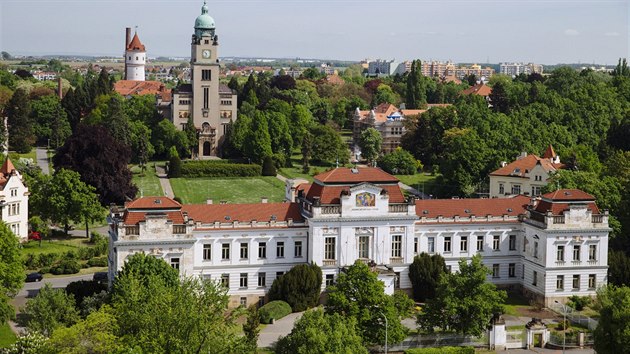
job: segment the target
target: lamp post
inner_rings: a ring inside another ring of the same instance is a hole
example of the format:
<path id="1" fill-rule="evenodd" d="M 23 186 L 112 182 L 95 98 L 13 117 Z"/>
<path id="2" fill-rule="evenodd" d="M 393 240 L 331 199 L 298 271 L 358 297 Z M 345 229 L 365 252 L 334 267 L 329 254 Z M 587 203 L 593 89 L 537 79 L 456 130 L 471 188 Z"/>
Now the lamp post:
<path id="1" fill-rule="evenodd" d="M 566 315 L 567 313 L 566 308 L 564 304 L 560 304 L 556 299 L 555 302 L 555 303 L 560 305 L 562 306 L 563 316 L 563 326 L 562 324 L 563 332 L 563 354 L 565 354 L 566 340 Z"/>
<path id="2" fill-rule="evenodd" d="M 383 317 L 385 320 L 385 345 L 384 350 L 385 348 L 385 354 L 389 353 L 388 352 L 388 322 L 387 318 L 383 312 L 380 312 L 380 313 Z"/>

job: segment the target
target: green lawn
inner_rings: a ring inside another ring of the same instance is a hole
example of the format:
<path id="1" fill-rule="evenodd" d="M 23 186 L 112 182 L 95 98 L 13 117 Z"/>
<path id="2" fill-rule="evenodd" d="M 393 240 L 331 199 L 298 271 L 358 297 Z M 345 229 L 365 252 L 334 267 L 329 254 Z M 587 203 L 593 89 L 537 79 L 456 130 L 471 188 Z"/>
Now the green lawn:
<path id="1" fill-rule="evenodd" d="M 529 300 L 522 295 L 518 293 L 508 293 L 508 296 L 504 305 L 504 312 L 506 315 L 519 316 L 523 315 L 517 309 L 524 308 L 530 308 L 532 307 L 529 302 Z"/>
<path id="2" fill-rule="evenodd" d="M 89 240 L 83 237 L 72 237 L 74 238 L 62 239 L 43 240 L 41 243 L 41 248 L 38 241 L 30 241 L 22 245 L 21 252 L 24 255 L 33 254 L 50 253 L 71 251 L 76 250 L 80 247 L 90 247 Z"/>
<path id="3" fill-rule="evenodd" d="M 133 166 L 131 170 L 133 174 L 132 178 L 132 182 L 138 187 L 138 196 L 164 196 L 159 180 L 152 165 L 149 165 L 143 175 L 140 169 L 138 166 Z"/>
<path id="4" fill-rule="evenodd" d="M 15 342 L 17 338 L 15 334 L 11 329 L 8 323 L 4 323 L 0 328 L 0 348 L 5 348 L 9 346 Z"/>
<path id="5" fill-rule="evenodd" d="M 106 272 L 108 271 L 108 267 L 91 267 L 87 268 L 81 268 L 78 273 L 72 274 L 61 274 L 57 275 L 51 274 L 44 274 L 44 280 L 54 278 L 61 278 L 66 277 L 83 275 L 92 274 L 98 272 Z"/>
<path id="6" fill-rule="evenodd" d="M 20 158 L 25 158 L 32 159 L 36 164 L 36 150 L 34 147 L 29 153 L 23 154 L 12 152 L 8 156 L 12 159 L 18 160 Z"/>
<path id="7" fill-rule="evenodd" d="M 283 182 L 274 177 L 265 177 L 233 178 L 171 178 L 170 182 L 176 196 L 182 199 L 183 203 L 188 204 L 200 204 L 205 203 L 207 199 L 211 199 L 216 203 L 222 200 L 228 201 L 230 203 L 253 203 L 260 202 L 260 198 L 264 196 L 268 198 L 270 202 L 279 202 L 284 200 L 285 187 Z"/>
<path id="8" fill-rule="evenodd" d="M 313 176 L 326 171 L 334 168 L 335 164 L 319 164 L 310 163 L 310 170 L 308 174 L 303 173 L 302 164 L 302 155 L 300 151 L 294 150 L 291 157 L 292 167 L 284 167 L 278 171 L 278 175 L 279 174 L 287 178 L 301 178 L 311 182 L 313 181 Z M 341 168 L 343 165 L 340 165 Z"/>

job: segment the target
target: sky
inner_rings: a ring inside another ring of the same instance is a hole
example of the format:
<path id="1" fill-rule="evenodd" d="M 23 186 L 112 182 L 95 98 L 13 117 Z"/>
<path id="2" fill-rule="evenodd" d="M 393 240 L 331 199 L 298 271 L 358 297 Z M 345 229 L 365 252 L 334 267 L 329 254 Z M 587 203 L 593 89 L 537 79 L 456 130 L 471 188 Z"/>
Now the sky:
<path id="1" fill-rule="evenodd" d="M 340 60 L 385 59 L 401 61 L 411 59 L 490 63 L 517 61 L 550 64 L 562 63 L 615 64 L 620 57 L 629 57 L 630 23 L 630 0 L 319 0 L 208 0 L 209 13 L 215 20 L 220 45 L 219 56 L 335 59 Z M 0 50 L 22 55 L 102 55 L 123 56 L 125 27 L 136 28 L 149 56 L 189 57 L 191 37 L 195 19 L 201 12 L 202 0 L 0 0 Z"/>

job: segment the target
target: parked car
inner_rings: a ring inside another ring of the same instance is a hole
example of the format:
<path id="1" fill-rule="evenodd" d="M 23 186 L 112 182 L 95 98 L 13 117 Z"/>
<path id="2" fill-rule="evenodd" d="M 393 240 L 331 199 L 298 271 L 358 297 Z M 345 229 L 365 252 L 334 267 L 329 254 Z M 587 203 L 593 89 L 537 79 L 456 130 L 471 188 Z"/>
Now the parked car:
<path id="1" fill-rule="evenodd" d="M 43 279 L 43 275 L 37 272 L 33 272 L 35 273 L 31 273 L 26 276 L 26 282 L 38 282 L 42 280 Z"/>
<path id="2" fill-rule="evenodd" d="M 97 281 L 103 283 L 108 281 L 108 273 L 106 272 L 95 272 L 93 276 L 93 281 Z"/>

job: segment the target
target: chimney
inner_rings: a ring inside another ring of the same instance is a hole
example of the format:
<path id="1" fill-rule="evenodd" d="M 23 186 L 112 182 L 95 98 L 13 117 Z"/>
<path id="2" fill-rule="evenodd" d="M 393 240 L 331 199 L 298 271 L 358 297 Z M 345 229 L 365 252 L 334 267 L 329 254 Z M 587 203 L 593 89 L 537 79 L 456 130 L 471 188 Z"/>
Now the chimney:
<path id="1" fill-rule="evenodd" d="M 261 203 L 268 203 L 268 198 L 266 197 L 261 197 Z"/>
<path id="2" fill-rule="evenodd" d="M 126 27 L 126 34 L 125 47 L 123 53 L 124 53 L 124 57 L 123 58 L 125 63 L 124 68 L 123 79 L 127 80 L 127 64 L 126 51 L 128 46 L 131 41 L 131 29 L 130 27 Z"/>
<path id="3" fill-rule="evenodd" d="M 60 77 L 58 78 L 57 79 L 57 94 L 60 100 L 63 98 L 62 83 L 62 78 Z"/>
<path id="4" fill-rule="evenodd" d="M 211 205 L 213 204 L 213 200 L 211 199 L 207 199 L 206 202 L 207 205 Z"/>

